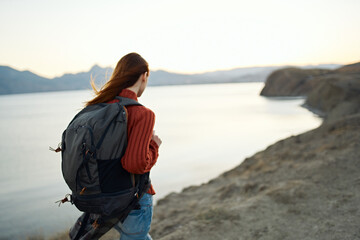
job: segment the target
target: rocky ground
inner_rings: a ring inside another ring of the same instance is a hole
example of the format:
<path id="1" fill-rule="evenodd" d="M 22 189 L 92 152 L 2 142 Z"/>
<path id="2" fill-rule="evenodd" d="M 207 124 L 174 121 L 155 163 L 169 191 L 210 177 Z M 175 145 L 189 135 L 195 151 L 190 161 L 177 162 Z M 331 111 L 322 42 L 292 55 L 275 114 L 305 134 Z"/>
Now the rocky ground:
<path id="1" fill-rule="evenodd" d="M 151 234 L 156 239 L 271 239 L 275 240 L 284 239 L 352 239 L 360 239 L 360 213 L 359 209 L 360 195 L 360 113 L 337 121 L 324 123 L 321 127 L 312 131 L 280 141 L 249 158 L 236 168 L 201 186 L 189 187 L 179 194 L 173 193 L 158 202 L 155 211 Z"/>

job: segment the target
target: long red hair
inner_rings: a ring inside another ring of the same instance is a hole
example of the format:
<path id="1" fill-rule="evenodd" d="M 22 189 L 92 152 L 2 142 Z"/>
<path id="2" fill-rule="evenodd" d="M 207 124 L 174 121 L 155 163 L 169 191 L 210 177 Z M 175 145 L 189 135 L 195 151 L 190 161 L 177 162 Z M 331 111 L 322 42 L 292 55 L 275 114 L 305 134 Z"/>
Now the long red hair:
<path id="1" fill-rule="evenodd" d="M 149 69 L 148 64 L 139 54 L 135 53 L 129 53 L 121 58 L 117 64 L 110 79 L 108 80 L 100 90 L 98 90 L 93 80 L 91 80 L 91 85 L 94 91 L 96 96 L 91 100 L 85 103 L 86 107 L 87 106 L 99 103 L 104 103 L 112 100 L 124 89 L 133 86 L 137 81 L 141 75 L 146 72 L 149 73 Z"/>

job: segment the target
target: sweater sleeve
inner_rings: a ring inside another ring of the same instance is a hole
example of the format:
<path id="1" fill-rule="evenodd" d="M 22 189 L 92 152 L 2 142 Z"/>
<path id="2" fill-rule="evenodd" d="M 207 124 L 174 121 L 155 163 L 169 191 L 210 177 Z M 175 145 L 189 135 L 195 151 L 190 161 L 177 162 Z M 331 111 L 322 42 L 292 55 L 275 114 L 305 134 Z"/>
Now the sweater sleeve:
<path id="1" fill-rule="evenodd" d="M 155 122 L 155 114 L 150 110 L 144 107 L 139 107 L 138 111 L 134 112 L 133 118 L 134 117 L 132 125 L 130 127 L 128 134 L 128 143 L 126 151 L 122 159 L 122 164 L 123 168 L 132 173 L 137 174 L 142 174 L 150 171 L 150 170 L 156 162 L 158 157 L 158 146 L 152 139 L 153 130 Z"/>

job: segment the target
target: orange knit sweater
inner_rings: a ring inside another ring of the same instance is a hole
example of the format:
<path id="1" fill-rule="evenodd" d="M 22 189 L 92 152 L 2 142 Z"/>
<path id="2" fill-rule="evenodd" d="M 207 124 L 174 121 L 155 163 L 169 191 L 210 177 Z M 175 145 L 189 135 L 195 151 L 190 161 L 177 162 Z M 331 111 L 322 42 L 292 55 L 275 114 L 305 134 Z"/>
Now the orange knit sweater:
<path id="1" fill-rule="evenodd" d="M 127 106 L 128 116 L 128 143 L 127 148 L 121 162 L 124 169 L 131 173 L 138 174 L 142 174 L 146 172 L 149 172 L 156 162 L 158 157 L 158 152 L 159 146 L 152 139 L 153 130 L 155 122 L 155 114 L 149 109 L 143 106 Z M 138 101 L 136 94 L 132 90 L 125 89 L 120 92 L 119 96 L 133 99 Z M 155 193 L 152 185 L 147 193 L 154 195 Z M 119 101 L 115 99 L 115 100 L 108 102 L 113 103 Z"/>

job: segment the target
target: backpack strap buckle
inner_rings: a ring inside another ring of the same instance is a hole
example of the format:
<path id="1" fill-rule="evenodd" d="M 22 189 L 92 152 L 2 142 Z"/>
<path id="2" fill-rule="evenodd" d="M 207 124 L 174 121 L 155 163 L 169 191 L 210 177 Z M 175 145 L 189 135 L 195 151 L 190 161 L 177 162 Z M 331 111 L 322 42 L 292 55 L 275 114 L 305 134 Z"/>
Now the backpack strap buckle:
<path id="1" fill-rule="evenodd" d="M 66 194 L 64 198 L 55 202 L 55 203 L 59 203 L 58 207 L 59 206 L 60 208 L 60 205 L 66 202 L 68 202 L 73 203 L 72 199 L 72 195 L 70 194 Z"/>
<path id="2" fill-rule="evenodd" d="M 93 146 L 89 147 L 91 148 L 86 147 L 86 145 L 87 144 L 83 143 L 83 152 L 86 159 L 87 160 L 91 159 L 89 158 L 92 157 L 96 158 L 96 148 Z"/>

